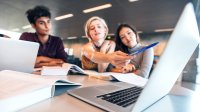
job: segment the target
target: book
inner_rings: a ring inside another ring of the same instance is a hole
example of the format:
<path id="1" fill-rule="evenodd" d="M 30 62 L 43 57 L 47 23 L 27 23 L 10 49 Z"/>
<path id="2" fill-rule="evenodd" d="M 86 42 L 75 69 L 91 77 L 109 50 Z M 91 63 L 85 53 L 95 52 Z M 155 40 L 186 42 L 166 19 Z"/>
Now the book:
<path id="1" fill-rule="evenodd" d="M 95 71 L 87 70 L 85 70 L 85 73 L 89 75 L 91 77 L 92 77 L 104 80 L 115 80 L 128 83 L 133 84 L 139 86 L 145 86 L 146 82 L 147 84 L 148 79 L 146 79 L 133 73 L 121 73 L 109 72 L 99 73 Z"/>
<path id="2" fill-rule="evenodd" d="M 70 70 L 71 72 L 74 73 L 86 74 L 84 70 L 78 66 L 73 64 L 65 63 L 60 67 L 61 66 L 55 66 L 51 67 L 43 66 L 41 69 L 41 75 L 67 75 Z"/>
<path id="3" fill-rule="evenodd" d="M 90 70 L 84 70 L 76 65 L 67 63 L 66 63 L 61 67 L 43 67 L 41 73 L 41 75 L 68 75 L 68 72 L 71 71 L 71 72 L 80 74 L 84 75 L 88 75 L 90 77 L 96 78 L 98 79 L 110 81 L 112 80 L 116 80 L 137 85 L 139 86 L 141 86 L 139 85 L 144 86 L 148 80 L 149 79 L 146 79 L 133 73 L 122 73 L 108 72 L 100 73 L 96 71 Z"/>
<path id="4" fill-rule="evenodd" d="M 68 81 L 68 80 L 61 79 L 56 77 L 49 77 L 20 72 L 7 70 L 3 70 L 5 71 L 0 71 L 0 110 L 1 112 L 8 111 L 16 111 L 20 109 L 24 108 L 33 104 L 52 97 L 56 95 L 57 94 L 56 90 L 57 92 L 56 88 L 62 86 L 62 87 L 66 87 L 65 90 L 80 86 L 81 84 Z"/>

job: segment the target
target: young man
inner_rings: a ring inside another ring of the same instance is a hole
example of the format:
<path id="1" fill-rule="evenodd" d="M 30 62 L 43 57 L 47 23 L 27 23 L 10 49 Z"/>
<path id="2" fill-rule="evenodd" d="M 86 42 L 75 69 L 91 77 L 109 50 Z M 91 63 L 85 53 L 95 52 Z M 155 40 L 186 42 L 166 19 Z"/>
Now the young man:
<path id="1" fill-rule="evenodd" d="M 36 60 L 35 67 L 50 66 L 61 66 L 65 61 L 66 63 L 67 55 L 64 50 L 64 46 L 62 40 L 58 37 L 57 37 L 50 35 L 51 25 L 51 14 L 48 8 L 44 6 L 36 6 L 35 8 L 31 9 L 30 9 L 26 12 L 27 18 L 30 23 L 35 30 L 37 32 L 33 33 L 28 33 L 26 32 L 21 35 L 20 40 L 23 40 L 35 42 L 39 43 L 40 45 L 37 58 Z"/>

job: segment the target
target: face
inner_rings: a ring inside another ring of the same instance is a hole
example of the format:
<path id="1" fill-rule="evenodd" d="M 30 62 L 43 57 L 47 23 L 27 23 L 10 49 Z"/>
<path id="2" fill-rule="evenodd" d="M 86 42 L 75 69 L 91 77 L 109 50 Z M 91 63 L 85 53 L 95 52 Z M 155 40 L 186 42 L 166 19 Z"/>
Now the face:
<path id="1" fill-rule="evenodd" d="M 136 35 L 131 29 L 127 27 L 124 27 L 120 30 L 119 35 L 123 44 L 129 48 L 132 48 L 137 44 Z"/>
<path id="2" fill-rule="evenodd" d="M 95 21 L 92 21 L 90 25 L 88 31 L 89 29 L 89 34 L 93 42 L 97 43 L 98 44 L 102 44 L 105 38 L 106 30 L 106 29 L 102 23 L 100 22 L 102 21 L 97 20 L 93 20 Z"/>
<path id="3" fill-rule="evenodd" d="M 49 35 L 51 28 L 51 23 L 50 18 L 46 17 L 41 17 L 37 19 L 35 24 L 32 24 L 33 27 L 39 35 Z"/>

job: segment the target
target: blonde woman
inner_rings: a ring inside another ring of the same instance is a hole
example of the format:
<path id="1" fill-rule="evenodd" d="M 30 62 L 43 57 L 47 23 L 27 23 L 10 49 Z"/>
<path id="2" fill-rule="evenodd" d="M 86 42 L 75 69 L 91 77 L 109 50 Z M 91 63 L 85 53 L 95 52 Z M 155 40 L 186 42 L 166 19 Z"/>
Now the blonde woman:
<path id="1" fill-rule="evenodd" d="M 92 17 L 86 22 L 85 27 L 85 33 L 88 38 L 90 41 L 86 44 L 83 46 L 82 53 L 82 65 L 83 69 L 97 70 L 99 72 L 106 72 L 109 64 L 110 63 L 116 66 L 122 66 L 127 65 L 131 58 L 132 57 L 127 55 L 127 54 L 120 51 L 118 51 L 114 52 L 115 48 L 116 45 L 114 41 L 109 40 L 105 40 L 106 37 L 108 33 L 108 28 L 106 22 L 102 18 L 95 16 L 96 17 Z"/>

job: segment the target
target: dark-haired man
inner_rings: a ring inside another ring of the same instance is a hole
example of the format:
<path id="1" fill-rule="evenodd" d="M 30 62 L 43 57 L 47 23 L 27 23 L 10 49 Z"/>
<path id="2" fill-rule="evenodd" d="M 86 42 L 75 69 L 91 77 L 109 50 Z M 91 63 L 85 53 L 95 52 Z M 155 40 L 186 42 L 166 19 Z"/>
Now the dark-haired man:
<path id="1" fill-rule="evenodd" d="M 66 63 L 67 55 L 64 50 L 64 46 L 62 40 L 58 37 L 57 37 L 50 35 L 51 25 L 51 14 L 48 8 L 44 6 L 37 6 L 32 9 L 30 9 L 26 12 L 27 18 L 30 23 L 35 30 L 37 32 L 33 33 L 28 33 L 26 32 L 21 35 L 20 40 L 23 40 L 36 42 L 40 44 L 40 45 L 37 58 L 36 60 L 35 67 L 50 66 L 61 66 L 65 61 Z"/>

